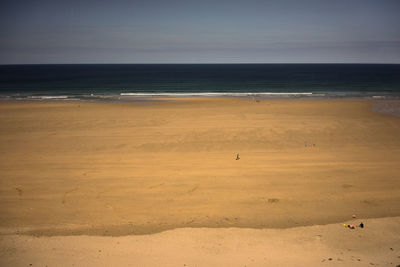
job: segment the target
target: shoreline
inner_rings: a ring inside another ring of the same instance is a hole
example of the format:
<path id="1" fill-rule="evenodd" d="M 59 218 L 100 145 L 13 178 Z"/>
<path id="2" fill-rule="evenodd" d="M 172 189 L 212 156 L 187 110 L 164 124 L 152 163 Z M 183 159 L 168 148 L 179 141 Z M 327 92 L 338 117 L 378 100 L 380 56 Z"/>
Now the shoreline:
<path id="1" fill-rule="evenodd" d="M 171 227 L 159 227 L 155 230 L 148 227 L 141 228 L 131 224 L 121 225 L 105 225 L 98 227 L 83 225 L 70 225 L 67 227 L 59 227 L 55 226 L 47 227 L 19 227 L 0 228 L 0 236 L 21 236 L 41 238 L 42 237 L 61 237 L 74 236 L 113 237 L 115 238 L 129 236 L 142 236 L 155 235 L 181 229 L 212 229 L 216 230 L 221 229 L 248 230 L 287 230 L 300 228 L 319 227 L 329 226 L 330 225 L 343 226 L 343 224 L 354 224 L 357 228 L 360 222 L 367 222 L 371 220 L 392 220 L 390 219 L 400 220 L 400 216 L 394 215 L 395 216 L 386 215 L 388 216 L 376 217 L 366 217 L 349 220 L 328 221 L 324 223 L 315 223 L 311 224 L 283 226 L 253 227 L 249 225 L 243 226 L 237 226 L 223 225 L 219 226 L 213 225 L 194 225 L 190 224 Z M 352 217 L 343 215 L 343 217 Z"/>
<path id="2" fill-rule="evenodd" d="M 52 94 L 44 93 L 36 93 L 0 94 L 0 102 L 60 102 L 64 101 L 93 102 L 115 102 L 119 103 L 147 101 L 154 101 L 157 99 L 163 99 L 178 98 L 182 99 L 191 98 L 204 98 L 208 99 L 217 98 L 226 98 L 254 100 L 290 100 L 294 99 L 301 100 L 363 100 L 384 100 L 388 101 L 400 99 L 400 94 L 391 92 L 315 92 L 304 92 L 299 92 L 172 92 L 158 93 L 154 92 L 146 93 L 122 93 L 113 94 L 103 93 L 79 93 L 75 94 L 61 93 Z"/>
<path id="3" fill-rule="evenodd" d="M 322 96 L 309 95 L 309 93 L 299 93 L 295 93 L 291 96 L 282 96 L 280 92 L 273 96 L 261 96 L 256 94 L 252 95 L 233 95 L 229 94 L 225 95 L 195 95 L 189 94 L 185 95 L 179 94 L 166 94 L 162 93 L 153 95 L 140 94 L 135 96 L 127 95 L 122 96 L 116 95 L 102 96 L 98 95 L 91 98 L 87 95 L 82 98 L 76 98 L 72 96 L 48 96 L 26 97 L 18 99 L 11 97 L 0 97 L 0 103 L 55 103 L 78 104 L 82 103 L 97 104 L 129 104 L 144 105 L 159 104 L 171 102 L 180 103 L 197 101 L 198 102 L 205 101 L 232 100 L 255 101 L 253 102 L 268 101 L 336 101 L 336 102 L 345 101 L 367 102 L 372 103 L 371 108 L 374 112 L 386 115 L 390 115 L 400 117 L 400 95 L 384 96 L 353 96 L 355 97 L 347 96 L 340 97 L 338 96 Z"/>

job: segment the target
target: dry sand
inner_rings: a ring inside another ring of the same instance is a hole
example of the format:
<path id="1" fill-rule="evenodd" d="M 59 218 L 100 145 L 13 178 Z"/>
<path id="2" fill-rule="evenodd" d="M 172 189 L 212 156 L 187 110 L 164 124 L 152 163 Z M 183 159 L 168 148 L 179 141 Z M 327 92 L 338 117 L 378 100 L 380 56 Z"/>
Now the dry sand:
<path id="1" fill-rule="evenodd" d="M 400 217 L 395 218 L 365 219 L 366 228 L 362 229 L 351 230 L 338 224 L 312 226 L 283 229 L 193 228 L 182 228 L 150 235 L 115 237 L 83 236 L 58 236 L 52 237 L 12 236 L 0 237 L 0 266 L 48 266 L 150 266 L 185 266 L 189 267 L 212 266 L 252 267 L 259 266 L 390 266 L 394 267 L 400 264 Z"/>
<path id="2" fill-rule="evenodd" d="M 311 233 L 319 227 L 325 227 L 334 233 L 339 222 L 347 221 L 354 212 L 362 219 L 395 216 L 400 216 L 400 118 L 372 112 L 372 101 L 344 100 L 263 100 L 259 102 L 243 99 L 213 98 L 206 99 L 198 98 L 170 101 L 131 103 L 50 102 L 46 103 L 0 103 L 0 228 L 3 244 L 16 240 L 17 256 L 23 240 L 31 238 L 35 244 L 57 243 L 87 241 L 87 250 L 99 242 L 107 245 L 109 237 L 43 237 L 59 235 L 91 235 L 122 236 L 134 234 L 152 234 L 171 229 L 183 228 L 154 235 L 119 237 L 127 242 L 151 244 L 159 238 L 165 238 L 164 242 L 169 244 L 175 235 L 180 237 L 175 245 L 179 250 L 187 232 L 189 240 L 203 237 L 216 244 L 219 233 L 227 239 L 228 261 L 237 262 L 231 256 L 235 236 L 239 239 L 256 238 L 260 249 L 267 244 L 270 232 L 274 251 L 285 250 L 286 246 L 294 246 L 308 255 L 314 255 L 303 245 L 302 233 Z M 168 248 L 149 245 L 142 248 L 141 261 L 150 266 L 151 252 L 172 253 Z M 400 233 L 398 227 L 376 244 L 386 239 L 400 244 L 392 235 Z M 398 218 L 382 219 L 382 226 L 398 224 Z M 266 228 L 284 228 L 333 223 L 333 225 L 275 230 Z M 188 229 L 184 227 L 200 227 L 219 228 L 236 227 L 253 229 Z M 39 239 L 14 235 L 22 233 L 41 237 Z M 296 236 L 300 238 L 297 242 L 283 242 Z M 234 160 L 239 152 L 241 160 Z M 44 247 L 37 259 L 48 248 Z"/>

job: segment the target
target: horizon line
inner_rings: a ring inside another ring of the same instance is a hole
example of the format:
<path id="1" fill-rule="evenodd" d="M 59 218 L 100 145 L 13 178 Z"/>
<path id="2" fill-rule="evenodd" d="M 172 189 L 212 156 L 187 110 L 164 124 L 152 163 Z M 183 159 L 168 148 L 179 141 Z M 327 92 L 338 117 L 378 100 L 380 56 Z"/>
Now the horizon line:
<path id="1" fill-rule="evenodd" d="M 383 63 L 369 62 L 365 63 L 361 62 L 329 62 L 306 62 L 302 63 L 294 62 L 284 62 L 280 63 L 276 62 L 271 63 L 265 62 L 266 63 L 242 62 L 231 63 L 217 62 L 211 63 L 6 63 L 4 64 L 0 63 L 0 66 L 7 66 L 30 65 L 268 65 L 266 64 L 272 65 L 285 64 L 290 65 L 288 64 L 295 65 L 307 65 L 305 64 L 315 65 L 319 64 L 320 65 L 326 64 L 333 65 L 357 65 L 355 64 L 362 65 L 399 65 L 400 63 Z"/>

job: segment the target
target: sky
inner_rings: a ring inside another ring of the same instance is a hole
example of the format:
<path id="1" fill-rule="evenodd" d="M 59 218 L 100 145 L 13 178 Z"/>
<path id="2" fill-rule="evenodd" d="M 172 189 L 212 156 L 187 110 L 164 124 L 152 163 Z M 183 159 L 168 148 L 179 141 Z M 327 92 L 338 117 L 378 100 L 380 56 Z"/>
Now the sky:
<path id="1" fill-rule="evenodd" d="M 99 63 L 400 63 L 400 0 L 395 0 L 231 0 L 125 0 L 96 1 L 18 0 L 0 0 L 0 64 Z"/>

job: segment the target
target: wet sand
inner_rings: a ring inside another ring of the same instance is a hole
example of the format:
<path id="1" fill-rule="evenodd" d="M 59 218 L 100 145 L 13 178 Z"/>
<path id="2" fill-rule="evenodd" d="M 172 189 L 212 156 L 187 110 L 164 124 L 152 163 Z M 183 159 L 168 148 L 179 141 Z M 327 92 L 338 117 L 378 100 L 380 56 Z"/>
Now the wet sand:
<path id="1" fill-rule="evenodd" d="M 334 233 L 337 226 L 355 214 L 362 219 L 400 216 L 400 118 L 371 111 L 374 101 L 358 100 L 260 100 L 217 98 L 194 98 L 152 102 L 117 103 L 61 102 L 5 102 L 0 105 L 0 222 L 0 231 L 3 244 L 15 241 L 16 255 L 22 255 L 17 247 L 30 238 L 39 244 L 54 241 L 79 243 L 87 239 L 89 248 L 98 242 L 106 244 L 109 236 L 160 234 L 143 236 L 143 240 L 164 237 L 168 244 L 174 235 L 203 236 L 229 236 L 233 233 L 246 244 L 247 233 L 267 237 L 271 232 L 277 249 L 284 249 L 288 245 L 277 237 L 288 235 L 291 239 L 298 226 L 310 226 L 309 231 L 324 224 Z M 308 241 L 299 235 L 296 243 L 299 251 Z M 396 243 L 391 235 L 400 233 L 398 228 L 383 237 Z M 394 219 L 383 224 L 383 228 L 399 221 Z M 145 264 L 151 265 L 144 255 L 151 255 L 143 252 L 142 258 Z M 139 236 L 130 236 L 127 240 L 142 240 Z M 207 248 L 199 248 L 199 255 L 206 253 Z M 162 249 L 152 245 L 144 250 Z M 62 237 L 72 235 L 92 236 Z M 39 240 L 28 236 L 40 236 Z"/>

